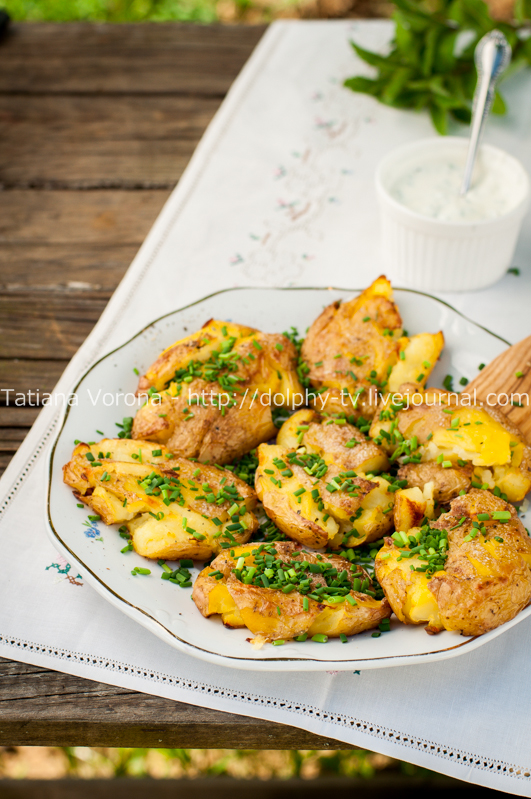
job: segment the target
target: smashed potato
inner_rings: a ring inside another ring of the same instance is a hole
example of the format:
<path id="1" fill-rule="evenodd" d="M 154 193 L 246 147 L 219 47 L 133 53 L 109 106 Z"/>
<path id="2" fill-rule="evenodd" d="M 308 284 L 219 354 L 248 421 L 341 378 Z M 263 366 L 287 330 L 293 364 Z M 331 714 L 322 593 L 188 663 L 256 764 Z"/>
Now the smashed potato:
<path id="1" fill-rule="evenodd" d="M 434 517 L 434 483 L 428 482 L 423 485 L 422 489 L 417 486 L 398 490 L 395 495 L 395 502 L 393 512 L 393 519 L 395 530 L 404 531 L 414 527 L 420 526 L 426 516 L 430 520 Z"/>
<path id="2" fill-rule="evenodd" d="M 200 612 L 207 617 L 219 613 L 224 624 L 230 627 L 246 627 L 255 635 L 254 644 L 290 639 L 302 640 L 315 635 L 330 637 L 355 634 L 374 628 L 392 613 L 387 601 L 375 599 L 370 578 L 361 567 L 353 565 L 348 559 L 334 555 L 318 555 L 306 551 L 292 542 L 279 542 L 275 544 L 249 545 L 221 553 L 198 577 L 193 588 L 192 596 Z"/>
<path id="3" fill-rule="evenodd" d="M 318 392 L 313 404 L 316 409 L 334 413 L 347 413 L 372 418 L 376 410 L 379 392 L 387 392 L 404 382 L 414 381 L 418 387 L 423 387 L 439 356 L 444 344 L 443 333 L 432 334 L 424 333 L 410 339 L 404 335 L 401 317 L 393 299 L 391 284 L 382 275 L 356 298 L 344 303 L 337 301 L 326 308 L 310 327 L 302 348 L 302 356 L 309 368 L 309 379 Z"/>
<path id="4" fill-rule="evenodd" d="M 522 501 L 531 488 L 531 450 L 518 430 L 497 408 L 474 403 L 470 396 L 434 389 L 419 391 L 411 386 L 402 386 L 404 403 L 381 411 L 373 421 L 370 430 L 371 438 L 390 453 L 392 458 L 402 465 L 398 475 L 407 479 L 410 486 L 422 486 L 425 479 L 434 482 L 435 497 L 441 503 L 446 503 L 470 486 L 488 488 L 512 502 Z"/>
<path id="5" fill-rule="evenodd" d="M 450 511 L 428 526 L 397 532 L 388 538 L 376 558 L 375 574 L 396 615 L 405 624 L 427 623 L 426 632 L 436 633 L 444 629 L 470 636 L 481 635 L 514 618 L 531 600 L 531 540 L 511 505 L 488 492 L 472 489 L 470 493 L 452 500 Z"/>
<path id="6" fill-rule="evenodd" d="M 258 527 L 258 521 L 252 511 L 256 505 L 256 494 L 246 483 L 224 470 L 174 457 L 166 448 L 142 441 L 105 439 L 94 445 L 79 444 L 75 449 L 71 461 L 64 466 L 64 481 L 73 488 L 76 498 L 90 506 L 105 524 L 120 523 L 129 532 L 134 550 L 146 558 L 175 560 L 180 558 L 205 559 L 234 543 L 244 543 Z"/>
<path id="7" fill-rule="evenodd" d="M 380 538 L 391 529 L 394 494 L 388 490 L 390 484 L 385 478 L 373 475 L 373 470 L 380 471 L 388 465 L 387 457 L 382 450 L 364 437 L 357 428 L 343 420 L 327 420 L 312 410 L 303 410 L 295 413 L 280 429 L 276 445 L 261 444 L 258 450 L 259 465 L 256 472 L 255 483 L 257 493 L 268 515 L 285 534 L 304 545 L 315 548 L 328 547 L 335 549 L 345 546 L 355 546 Z"/>
<path id="8" fill-rule="evenodd" d="M 272 416 L 272 407 L 294 408 L 304 404 L 304 392 L 297 375 L 298 354 L 293 344 L 283 335 L 262 333 L 252 328 L 212 319 L 199 331 L 167 348 L 140 379 L 137 394 L 147 394 L 149 400 L 135 415 L 132 434 L 135 439 L 150 440 L 165 444 L 171 452 L 184 457 L 195 458 L 202 462 L 225 464 L 244 455 L 259 444 L 273 437 L 276 431 Z"/>

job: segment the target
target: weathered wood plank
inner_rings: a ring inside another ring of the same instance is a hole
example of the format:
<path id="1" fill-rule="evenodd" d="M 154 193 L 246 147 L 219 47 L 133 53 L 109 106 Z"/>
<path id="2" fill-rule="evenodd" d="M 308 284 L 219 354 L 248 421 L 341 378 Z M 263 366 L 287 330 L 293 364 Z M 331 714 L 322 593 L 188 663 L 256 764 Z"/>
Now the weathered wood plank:
<path id="1" fill-rule="evenodd" d="M 117 243 L 84 242 L 82 247 L 75 243 L 36 243 L 23 241 L 19 242 L 4 243 L 0 249 L 0 290 L 4 295 L 25 293 L 33 295 L 33 300 L 37 303 L 39 294 L 43 294 L 41 301 L 46 303 L 48 295 L 56 294 L 63 297 L 66 303 L 72 294 L 80 296 L 97 293 L 101 296 L 109 298 L 123 276 L 137 251 L 138 244 Z"/>
<path id="2" fill-rule="evenodd" d="M 169 191 L 155 190 L 131 192 L 126 191 L 56 192 L 15 190 L 0 193 L 0 243 L 63 244 L 81 243 L 116 244 L 141 244 L 168 196 Z"/>
<path id="3" fill-rule="evenodd" d="M 10 428 L 7 427 L 0 430 L 0 452 L 15 453 L 27 434 L 28 430 L 22 427 Z"/>
<path id="4" fill-rule="evenodd" d="M 231 777 L 175 780 L 171 779 L 158 779 L 155 786 L 152 779 L 126 778 L 109 779 L 13 780 L 3 779 L 0 783 L 0 799 L 143 799 L 150 794 L 160 799 L 212 799 L 246 799 L 251 796 L 255 799 L 321 799 L 332 796 L 336 799 L 351 799 L 357 795 L 369 799 L 419 799 L 428 795 L 433 799 L 446 799 L 451 791 L 459 791 L 469 799 L 506 799 L 507 795 L 487 788 L 443 777 L 425 778 L 389 774 L 387 770 L 384 775 L 376 775 L 373 779 L 336 777 L 309 779 L 273 779 L 263 780 L 235 779 Z"/>
<path id="5" fill-rule="evenodd" d="M 15 146 L 9 143 L 3 148 L 0 157 L 0 187 L 7 189 L 42 189 L 161 189 L 172 190 L 182 174 L 194 150 L 194 144 L 186 140 L 153 142 L 136 141 L 92 142 L 81 141 L 57 143 L 54 139 L 40 139 L 37 145 L 33 140 L 22 140 Z"/>
<path id="6" fill-rule="evenodd" d="M 12 428 L 16 427 L 20 428 L 29 429 L 37 417 L 40 411 L 40 408 L 7 406 L 0 406 L 0 435 L 2 435 L 2 428 Z"/>
<path id="7" fill-rule="evenodd" d="M 58 24 L 46 23 L 17 23 L 2 44 L 2 62 L 0 72 L 0 93 L 66 93 L 91 94 L 95 93 L 176 94 L 224 95 L 263 34 L 264 26 L 210 26 L 154 23 L 112 25 L 83 23 Z"/>
<path id="8" fill-rule="evenodd" d="M 291 748 L 315 749 L 352 747 L 287 726 L 185 704 L 135 692 L 0 658 L 0 745 L 61 745 L 169 747 L 262 748 L 278 749 Z"/>
<path id="9" fill-rule="evenodd" d="M 146 141 L 151 142 L 180 139 L 198 140 L 220 104 L 221 99 L 197 96 L 177 96 L 93 95 L 89 96 L 69 95 L 37 95 L 30 98 L 23 95 L 2 94 L 0 89 L 0 133 L 3 143 L 16 131 L 21 138 L 37 139 L 44 133 L 50 138 L 67 141 Z M 61 31 L 68 30 L 71 26 L 60 26 Z"/>
<path id="10" fill-rule="evenodd" d="M 0 476 L 3 474 L 10 462 L 13 456 L 13 453 L 0 453 Z"/>
<path id="11" fill-rule="evenodd" d="M 32 97 L 30 103 L 26 96 L 0 95 L 0 185 L 4 188 L 67 188 L 71 189 L 118 188 L 172 188 L 180 177 L 205 129 L 220 103 L 220 99 L 187 97 L 116 97 L 42 96 Z"/>
<path id="12" fill-rule="evenodd" d="M 81 292 L 70 292 L 69 296 L 52 294 L 44 296 L 40 294 L 18 293 L 0 294 L 0 358 L 21 358 L 68 359 L 72 357 L 91 331 L 105 307 L 108 297 L 97 293 Z"/>
<path id="13" fill-rule="evenodd" d="M 26 404 L 38 404 L 38 397 L 42 397 L 44 393 L 52 391 L 69 362 L 64 360 L 22 360 L 0 359 L 0 404 L 13 405 L 17 394 L 24 394 L 26 398 Z"/>

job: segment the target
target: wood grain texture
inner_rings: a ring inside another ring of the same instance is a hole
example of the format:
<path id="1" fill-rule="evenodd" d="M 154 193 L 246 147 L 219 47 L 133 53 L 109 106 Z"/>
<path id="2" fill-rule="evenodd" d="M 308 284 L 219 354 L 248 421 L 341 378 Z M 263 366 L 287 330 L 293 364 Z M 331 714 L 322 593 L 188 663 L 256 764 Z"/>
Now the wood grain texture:
<path id="1" fill-rule="evenodd" d="M 354 748 L 292 727 L 212 710 L 135 692 L 0 658 L 0 745 L 68 745 L 145 747 L 222 748 L 314 749 L 337 748 L 343 749 Z"/>
<path id="2" fill-rule="evenodd" d="M 19 242 L 4 243 L 0 248 L 0 292 L 3 297 L 23 293 L 28 295 L 28 302 L 45 304 L 51 295 L 61 296 L 67 304 L 71 296 L 97 295 L 109 299 L 137 252 L 138 244 L 85 242 L 81 248 L 77 242 L 67 243 L 48 242 L 38 243 L 23 240 Z"/>
<path id="3" fill-rule="evenodd" d="M 255 799 L 325 799 L 332 796 L 336 799 L 351 799 L 355 796 L 362 796 L 366 799 L 415 799 L 428 795 L 432 799 L 447 799 L 449 792 L 459 790 L 469 799 L 506 799 L 507 794 L 444 777 L 407 777 L 390 774 L 386 768 L 386 775 L 376 775 L 373 779 L 336 777 L 311 779 L 281 779 L 255 780 L 230 778 L 226 776 L 202 779 L 159 779 L 154 786 L 153 780 L 140 778 L 36 780 L 1 780 L 0 785 L 0 799 L 144 799 L 151 794 L 159 799 L 207 799 L 247 799 L 250 795 Z"/>
<path id="4" fill-rule="evenodd" d="M 11 293 L 6 296 L 0 293 L 0 358 L 62 359 L 70 359 L 81 345 L 92 329 L 107 304 L 107 297 L 96 292 L 72 292 L 67 296 L 63 294 L 51 294 L 45 298 L 26 293 Z"/>
<path id="5" fill-rule="evenodd" d="M 2 45 L 2 67 L 0 71 L 0 92 L 32 94 L 40 93 L 113 94 L 161 94 L 223 96 L 228 89 L 264 32 L 264 26 L 239 27 L 216 25 L 212 26 L 154 23 L 112 25 L 87 23 L 54 24 L 50 23 L 14 24 Z"/>
<path id="6" fill-rule="evenodd" d="M 68 363 L 68 360 L 37 360 L 15 359 L 0 359 L 0 403 L 13 406 L 17 393 L 26 395 L 26 402 L 30 407 L 38 401 L 38 395 L 42 398 L 43 394 L 51 392 L 61 376 Z"/>
<path id="7" fill-rule="evenodd" d="M 16 427 L 26 429 L 30 427 L 38 416 L 40 409 L 30 407 L 0 406 L 0 436 L 2 428 L 12 428 Z"/>
<path id="8" fill-rule="evenodd" d="M 0 244 L 75 244 L 96 243 L 100 245 L 129 244 L 141 245 L 169 194 L 168 190 L 71 192 L 67 191 L 33 191 L 15 190 L 0 193 Z"/>
<path id="9" fill-rule="evenodd" d="M 218 98 L 160 96 L 156 97 L 120 96 L 34 96 L 29 103 L 25 95 L 0 95 L 0 187 L 8 188 L 92 189 L 97 188 L 173 188 L 189 160 L 197 143 L 220 103 Z"/>
<path id="10" fill-rule="evenodd" d="M 531 384 L 531 335 L 506 350 L 502 353 L 489 364 L 471 381 L 463 392 L 482 401 L 492 405 L 498 401 L 498 407 L 507 417 L 511 422 L 517 426 L 531 446 L 531 410 L 530 406 Z M 513 403 L 518 403 L 521 407 Z"/>

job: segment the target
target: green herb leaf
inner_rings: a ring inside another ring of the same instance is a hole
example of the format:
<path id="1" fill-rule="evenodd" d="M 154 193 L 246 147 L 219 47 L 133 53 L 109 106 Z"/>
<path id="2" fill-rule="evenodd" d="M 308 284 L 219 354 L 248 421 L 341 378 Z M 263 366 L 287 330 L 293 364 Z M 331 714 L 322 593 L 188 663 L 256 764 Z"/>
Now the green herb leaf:
<path id="1" fill-rule="evenodd" d="M 514 14 L 515 22 L 508 23 L 493 19 L 484 0 L 394 0 L 396 9 L 393 15 L 395 31 L 388 55 L 372 52 L 351 41 L 352 46 L 358 57 L 377 71 L 373 77 L 357 76 L 347 79 L 344 84 L 348 89 L 373 96 L 384 104 L 401 109 L 428 110 L 436 130 L 443 135 L 447 133 L 450 119 L 466 124 L 470 124 L 472 103 L 477 78 L 474 60 L 474 48 L 484 34 L 496 28 L 504 33 L 513 50 L 512 62 L 502 76 L 504 81 L 531 63 L 531 37 L 527 36 L 531 14 L 531 0 L 516 0 Z M 494 99 L 493 112 L 502 115 L 506 113 L 506 104 L 498 91 Z"/>

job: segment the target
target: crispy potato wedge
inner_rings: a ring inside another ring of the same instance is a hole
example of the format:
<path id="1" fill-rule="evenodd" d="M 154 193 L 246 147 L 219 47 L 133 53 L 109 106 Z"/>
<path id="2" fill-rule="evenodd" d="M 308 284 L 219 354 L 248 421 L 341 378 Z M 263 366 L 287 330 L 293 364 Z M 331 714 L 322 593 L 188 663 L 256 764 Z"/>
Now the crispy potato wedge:
<path id="1" fill-rule="evenodd" d="M 351 635 L 376 627 L 383 619 L 389 618 L 391 611 L 386 600 L 379 600 L 361 590 L 355 591 L 352 586 L 354 578 L 368 587 L 370 583 L 368 576 L 361 567 L 353 566 L 349 560 L 335 555 L 316 555 L 291 542 L 251 545 L 234 548 L 234 558 L 225 550 L 198 576 L 191 595 L 203 616 L 219 614 L 226 626 L 245 626 L 254 634 L 256 643 L 319 634 L 337 638 L 340 634 Z M 279 566 L 288 579 L 306 579 L 302 594 L 295 586 L 288 592 L 283 592 L 274 580 Z M 343 579 L 344 593 L 339 602 L 325 593 L 330 581 L 339 574 L 350 575 Z M 271 575 L 270 588 L 262 584 L 262 575 Z M 316 599 L 315 589 L 321 593 L 322 599 Z M 250 574 L 251 581 L 246 582 Z"/>
<path id="2" fill-rule="evenodd" d="M 379 392 L 411 379 L 424 386 L 444 344 L 443 334 L 421 334 L 410 339 L 403 335 L 402 322 L 398 309 L 394 302 L 391 283 L 382 275 L 356 298 L 344 303 L 336 302 L 327 307 L 311 326 L 302 348 L 302 356 L 309 368 L 309 377 L 312 385 L 320 390 L 313 403 L 317 410 L 333 413 L 351 414 L 371 419 L 376 411 Z"/>
<path id="3" fill-rule="evenodd" d="M 185 395 L 177 396 L 159 395 L 160 399 L 152 399 L 137 412 L 133 426 L 133 437 L 165 444 L 169 451 L 177 453 L 183 457 L 194 458 L 202 462 L 225 464 L 241 457 L 259 444 L 274 437 L 276 433 L 269 402 L 263 404 L 249 395 L 238 398 L 237 405 L 226 405 L 233 400 L 218 385 L 195 379 L 187 388 Z M 205 404 L 199 402 L 190 408 L 189 397 L 209 397 Z"/>
<path id="4" fill-rule="evenodd" d="M 327 464 L 335 464 L 346 470 L 354 470 L 367 474 L 376 474 L 389 468 L 389 460 L 384 450 L 369 439 L 354 425 L 346 422 L 338 424 L 309 408 L 295 412 L 282 426 L 277 434 L 277 444 L 291 450 L 304 446 L 307 451 L 321 456 Z"/>
<path id="5" fill-rule="evenodd" d="M 380 471 L 388 465 L 387 455 L 379 448 L 371 445 L 354 425 L 330 423 L 313 410 L 303 410 L 295 413 L 280 429 L 276 445 L 261 444 L 258 450 L 259 465 L 256 473 L 255 486 L 267 514 L 285 534 L 306 546 L 315 548 L 328 547 L 335 549 L 345 545 L 354 546 L 382 537 L 392 526 L 391 512 L 395 495 L 388 491 L 389 483 L 383 477 L 373 476 L 373 471 Z M 370 470 L 370 479 L 364 476 Z"/>
<path id="6" fill-rule="evenodd" d="M 122 523 L 129 531 L 134 549 L 146 558 L 175 560 L 180 558 L 205 559 L 220 551 L 223 543 L 245 542 L 258 527 L 258 521 L 252 512 L 256 505 L 256 494 L 246 483 L 224 470 L 172 456 L 163 446 L 141 441 L 105 439 L 94 445 L 79 444 L 75 449 L 71 460 L 64 468 L 64 481 L 74 489 L 75 496 L 94 510 L 106 524 Z"/>
<path id="7" fill-rule="evenodd" d="M 242 456 L 260 443 L 273 437 L 276 432 L 272 417 L 272 406 L 293 409 L 305 403 L 305 395 L 297 375 L 298 354 L 293 344 L 283 335 L 262 333 L 252 328 L 212 319 L 199 331 L 167 348 L 140 379 L 137 394 L 147 394 L 148 402 L 137 412 L 133 425 L 133 438 L 156 441 L 166 445 L 170 451 L 184 457 L 196 458 L 202 462 L 227 463 Z"/>
<path id="8" fill-rule="evenodd" d="M 471 463 L 464 466 L 456 464 L 444 469 L 440 464 L 433 462 L 411 463 L 401 466 L 398 471 L 398 479 L 407 480 L 409 487 L 417 487 L 422 490 L 428 484 L 433 485 L 433 499 L 440 504 L 447 504 L 463 491 L 468 492 L 473 475 L 473 467 Z M 407 527 L 396 527 L 396 529 L 407 529 Z M 417 526 L 411 523 L 410 527 Z"/>
<path id="9" fill-rule="evenodd" d="M 485 491 L 472 489 L 469 493 L 452 500 L 450 512 L 442 515 L 427 532 L 415 527 L 407 531 L 407 541 L 410 536 L 425 548 L 430 546 L 441 551 L 441 541 L 446 540 L 447 556 L 443 567 L 431 574 L 426 556 L 409 542 L 406 547 L 404 538 L 388 538 L 376 558 L 375 573 L 396 615 L 406 624 L 427 623 L 426 632 L 435 633 L 443 629 L 471 636 L 483 634 L 514 618 L 531 600 L 531 542 L 512 505 Z"/>
<path id="10" fill-rule="evenodd" d="M 432 482 L 424 483 L 422 490 L 417 486 L 398 490 L 395 495 L 395 502 L 393 512 L 393 517 L 395 530 L 402 531 L 406 531 L 412 528 L 420 526 L 425 517 L 432 519 L 434 515 L 434 504 L 433 495 L 434 485 Z"/>
<path id="11" fill-rule="evenodd" d="M 411 383 L 419 387 L 424 387 L 428 377 L 440 356 L 444 346 L 444 337 L 442 332 L 432 333 L 422 333 L 407 339 L 401 350 L 399 359 L 393 367 L 389 376 L 387 389 L 390 394 L 399 391 L 401 386 L 406 383 Z"/>
<path id="12" fill-rule="evenodd" d="M 473 403 L 471 396 L 435 390 L 418 391 L 408 385 L 401 387 L 406 398 L 405 406 L 395 412 L 388 411 L 386 419 L 374 419 L 369 434 L 377 444 L 398 454 L 399 463 L 413 455 L 421 463 L 409 463 L 400 470 L 411 485 L 420 485 L 427 478 L 435 483 L 435 495 L 439 502 L 447 502 L 471 484 L 497 490 L 512 502 L 522 501 L 531 488 L 531 450 L 515 426 L 495 407 Z"/>
<path id="13" fill-rule="evenodd" d="M 426 564 L 417 557 L 413 557 L 405 559 L 401 558 L 401 551 L 404 547 L 398 547 L 392 538 L 385 538 L 385 545 L 379 552 L 375 560 L 375 574 L 395 614 L 403 624 L 426 624 L 429 631 L 433 633 L 444 629 L 441 621 L 436 599 L 428 587 L 429 580 L 424 573 L 413 570 L 421 568 Z M 412 528 L 406 532 L 415 537 L 420 536 L 420 528 Z"/>
<path id="14" fill-rule="evenodd" d="M 233 628 L 246 627 L 234 600 L 228 590 L 226 577 L 222 580 L 218 580 L 210 575 L 217 572 L 212 565 L 203 569 L 194 582 L 192 593 L 194 601 L 203 616 L 220 615 L 224 625 Z"/>

